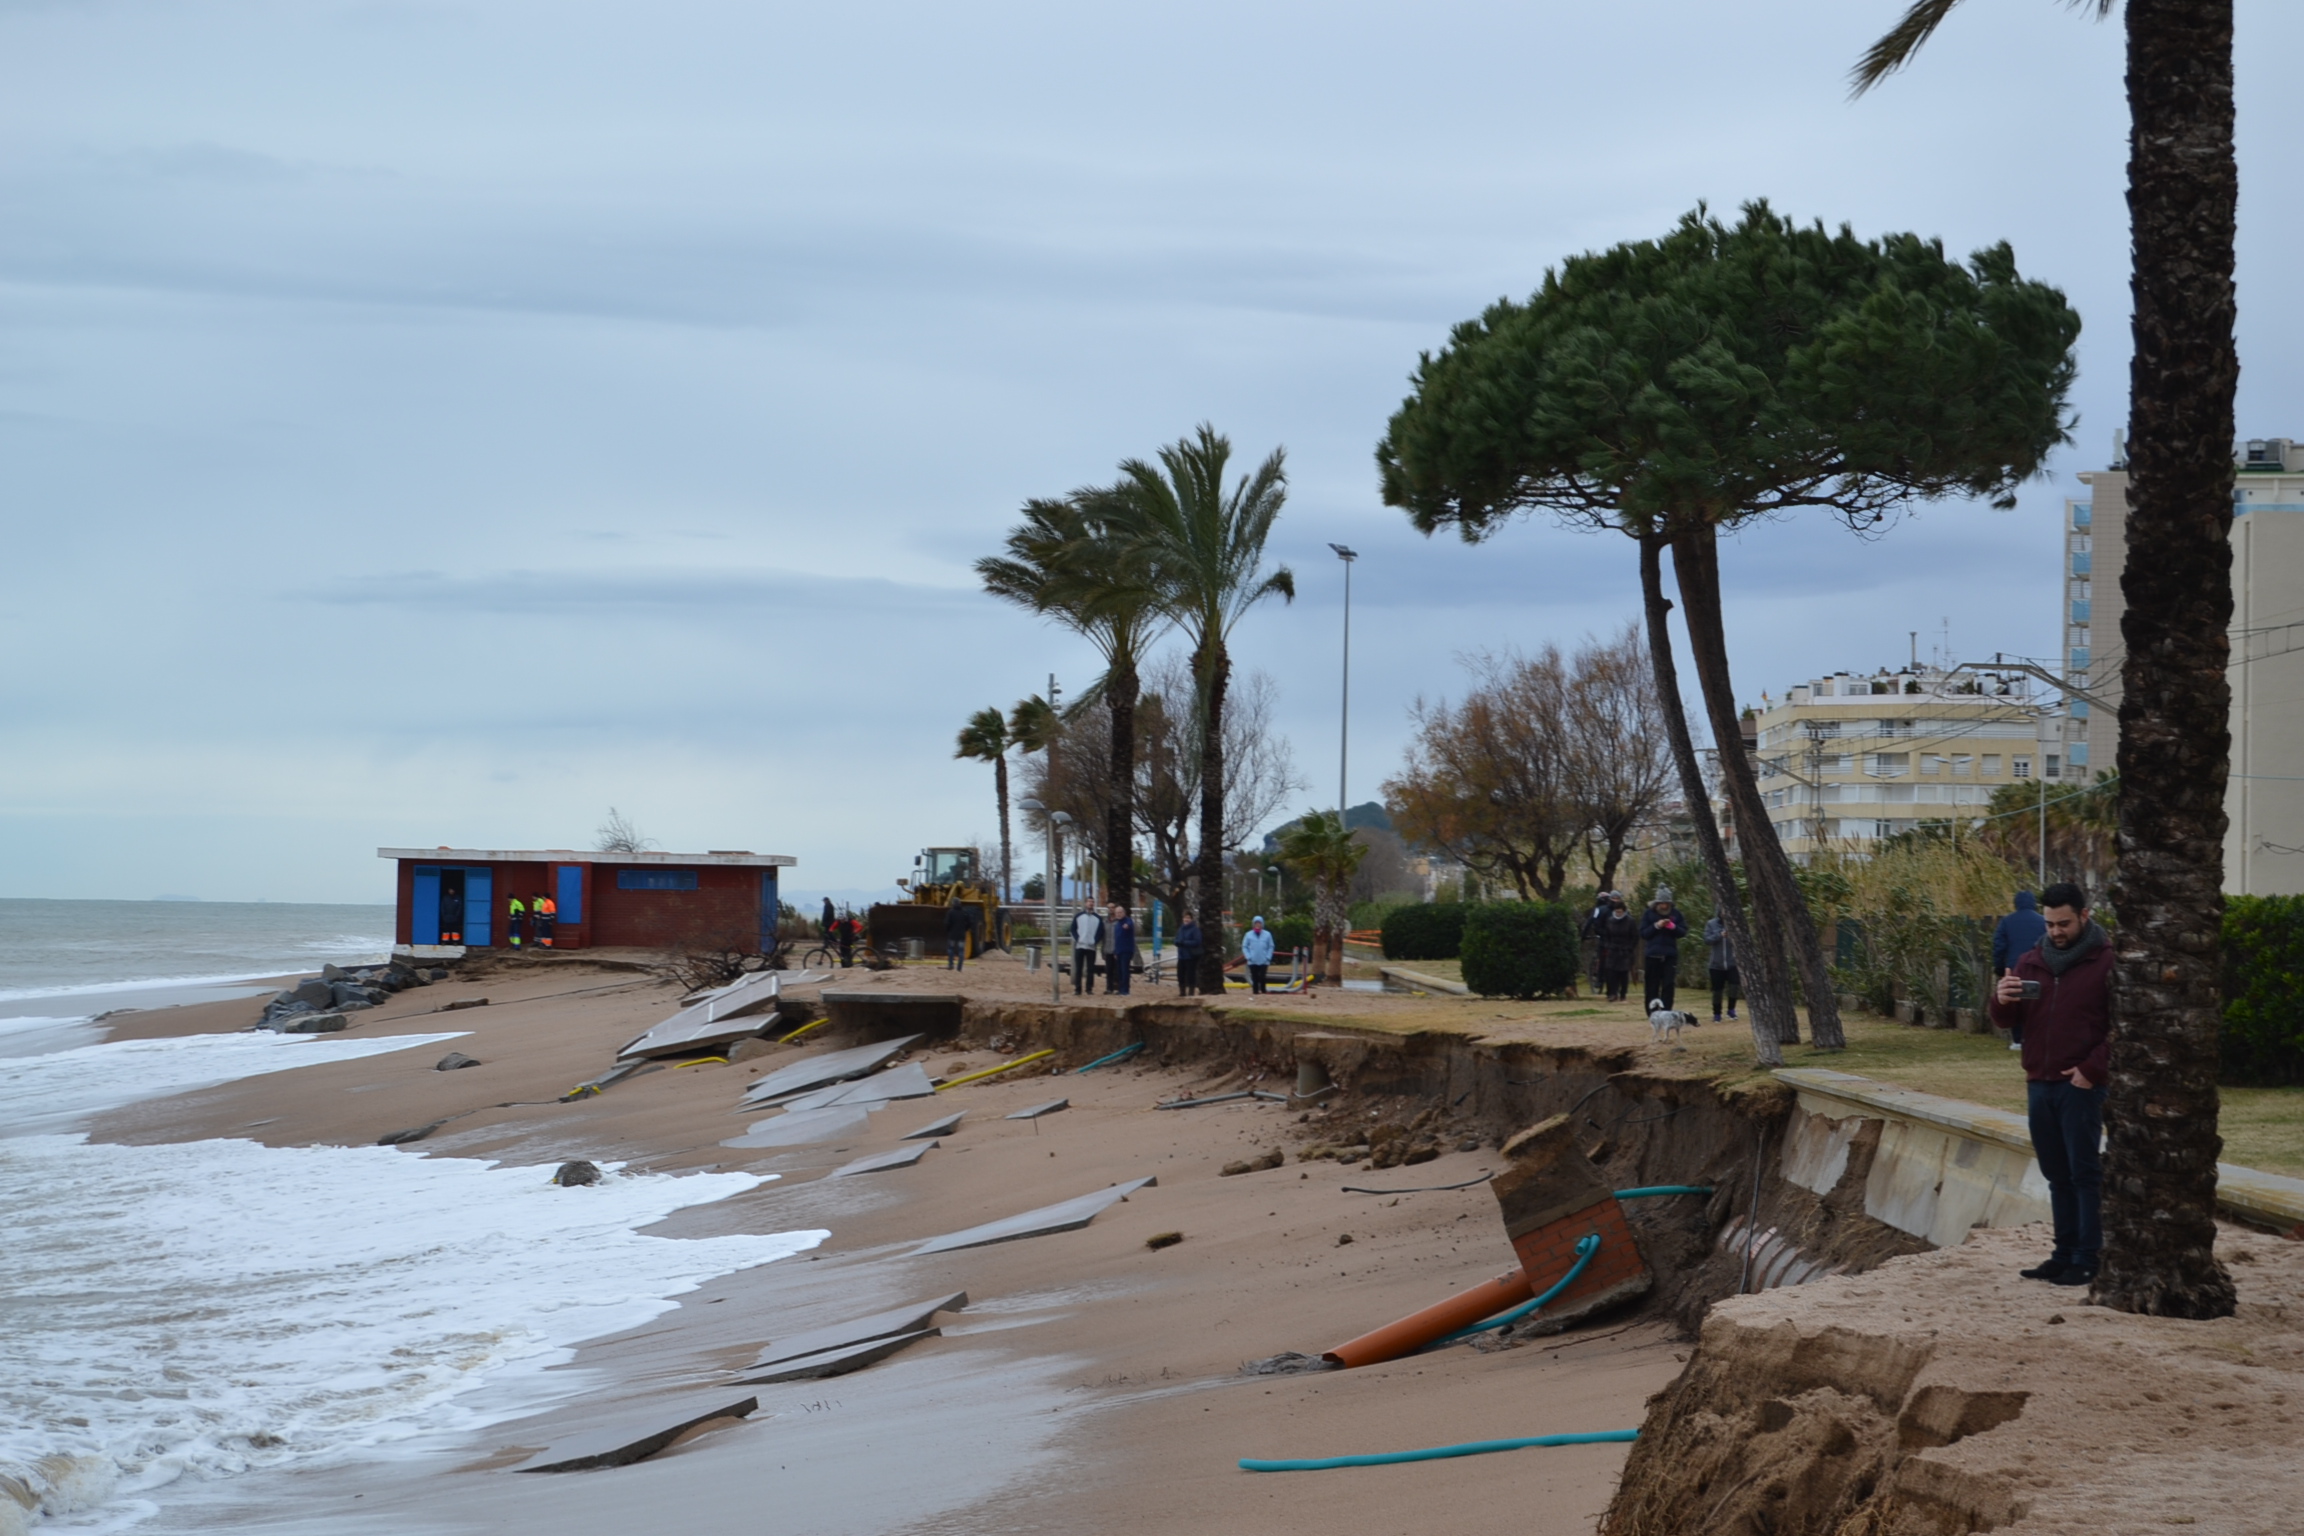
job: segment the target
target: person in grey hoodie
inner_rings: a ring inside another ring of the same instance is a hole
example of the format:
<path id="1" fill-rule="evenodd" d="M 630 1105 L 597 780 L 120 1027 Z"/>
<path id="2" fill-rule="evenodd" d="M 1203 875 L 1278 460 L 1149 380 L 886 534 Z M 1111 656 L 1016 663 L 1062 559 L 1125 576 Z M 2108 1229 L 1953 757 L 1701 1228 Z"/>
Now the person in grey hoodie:
<path id="1" fill-rule="evenodd" d="M 1708 966 L 1712 992 L 1713 1022 L 1721 1023 L 1723 996 L 1726 1001 L 1726 1019 L 1737 1019 L 1736 1007 L 1740 997 L 1740 978 L 1731 938 L 1722 917 L 1715 913 L 1705 924 L 1703 937 L 1708 947 Z"/>

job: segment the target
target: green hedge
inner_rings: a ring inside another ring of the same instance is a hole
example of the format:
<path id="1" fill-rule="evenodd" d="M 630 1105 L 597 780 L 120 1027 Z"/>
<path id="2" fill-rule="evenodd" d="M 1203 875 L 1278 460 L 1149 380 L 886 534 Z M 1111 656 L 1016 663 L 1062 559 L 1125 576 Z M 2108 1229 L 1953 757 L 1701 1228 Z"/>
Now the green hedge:
<path id="1" fill-rule="evenodd" d="M 1276 958 L 1283 957 L 1298 948 L 1309 948 L 1313 943 L 1315 932 L 1314 920 L 1308 915 L 1291 914 L 1283 917 L 1272 928 L 1277 946 Z"/>
<path id="2" fill-rule="evenodd" d="M 2304 1083 L 2304 897 L 2227 896 L 2223 927 L 2225 1000 L 2221 1046 L 2221 1080 L 2232 1085 L 2274 1086 Z"/>
<path id="3" fill-rule="evenodd" d="M 1537 901 L 1485 903 L 1471 909 L 1464 923 L 1461 950 L 1464 983 L 1476 995 L 1528 999 L 1570 992 L 1581 968 L 1577 916 L 1563 904 Z"/>
<path id="4" fill-rule="evenodd" d="M 1393 960 L 1430 960 L 1453 959 L 1459 957 L 1468 907 L 1465 903 L 1429 903 L 1397 908 L 1385 915 L 1381 928 L 1383 957 Z"/>

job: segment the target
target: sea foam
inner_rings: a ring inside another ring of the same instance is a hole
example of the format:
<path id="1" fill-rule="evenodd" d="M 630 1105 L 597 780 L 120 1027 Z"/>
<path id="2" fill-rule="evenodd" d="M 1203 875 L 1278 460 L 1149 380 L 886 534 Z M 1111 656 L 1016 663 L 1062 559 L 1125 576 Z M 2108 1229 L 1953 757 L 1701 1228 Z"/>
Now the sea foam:
<path id="1" fill-rule="evenodd" d="M 528 1411 L 581 1383 L 539 1375 L 582 1341 L 642 1324 L 708 1278 L 808 1250 L 829 1235 L 818 1230 L 671 1240 L 637 1231 L 674 1211 L 757 1187 L 755 1174 L 625 1175 L 575 1189 L 550 1184 L 551 1167 L 515 1167 L 373 1147 L 268 1147 L 239 1139 L 145 1146 L 98 1144 L 47 1128 L 119 1103 L 248 1075 L 456 1038 L 437 1035 L 318 1041 L 254 1034 L 111 1043 L 8 1061 L 0 1093 L 0 1265 L 0 1533 L 27 1500 L 66 1529 L 113 1529 L 153 1509 L 148 1493 L 185 1474 L 216 1478 L 283 1463 L 383 1454 L 395 1441 L 483 1422 L 456 1399 L 482 1382 L 535 1389 L 489 1392 L 496 1415 Z"/>

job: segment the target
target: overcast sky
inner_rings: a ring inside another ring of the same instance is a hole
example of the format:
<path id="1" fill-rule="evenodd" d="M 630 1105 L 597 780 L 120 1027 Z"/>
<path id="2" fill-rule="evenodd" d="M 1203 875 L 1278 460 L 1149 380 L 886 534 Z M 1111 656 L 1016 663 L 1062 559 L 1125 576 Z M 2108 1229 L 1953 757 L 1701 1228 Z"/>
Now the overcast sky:
<path id="1" fill-rule="evenodd" d="M 2055 648 L 2056 513 L 2123 421 L 2128 347 L 2120 33 L 2048 0 L 1971 0 L 1907 75 L 1851 104 L 1844 72 L 1902 0 L 1220 4 L 1133 6 L 415 0 L 0 0 L 0 896 L 386 899 L 379 845 L 584 846 L 611 803 L 667 847 L 794 853 L 796 890 L 882 886 L 924 845 L 994 835 L 990 770 L 951 757 L 966 714 L 1093 671 L 1086 648 L 977 594 L 968 572 L 1029 496 L 1061 493 L 1212 420 L 1250 461 L 1284 443 L 1293 490 L 1274 542 L 1301 595 L 1242 626 L 1240 660 L 1271 672 L 1312 804 L 1335 794 L 1340 578 L 1328 541 L 1355 544 L 1352 800 L 1398 763 L 1411 701 L 1460 688 L 1459 654 L 1613 630 L 1637 612 L 1631 543 L 1525 522 L 1480 548 L 1418 536 L 1378 499 L 1371 452 L 1422 348 L 1567 254 L 1658 233 L 1699 200 L 1941 237 L 1955 254 L 2007 238 L 2025 273 L 2062 286 L 2085 318 L 2076 443 L 2014 513 L 1937 505 L 1868 546 L 1815 521 L 1759 529 L 1728 552 L 1729 618 L 1740 691 L 1903 660 L 1911 631 L 1964 657 Z M 2304 436 L 2294 186 L 2304 110 L 2282 73 L 2304 43 L 2304 7 L 2240 0 L 2242 432 Z"/>

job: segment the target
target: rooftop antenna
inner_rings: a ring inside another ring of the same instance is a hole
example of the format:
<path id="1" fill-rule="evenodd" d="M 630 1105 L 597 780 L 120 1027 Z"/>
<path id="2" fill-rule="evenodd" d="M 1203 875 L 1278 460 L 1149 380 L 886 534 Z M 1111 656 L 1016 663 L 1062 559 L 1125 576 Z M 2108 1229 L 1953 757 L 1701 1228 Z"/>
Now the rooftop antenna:
<path id="1" fill-rule="evenodd" d="M 1917 655 L 1917 631 L 1909 631 L 1911 646 L 1911 667 L 1914 672 L 1918 671 L 1919 665 Z"/>

